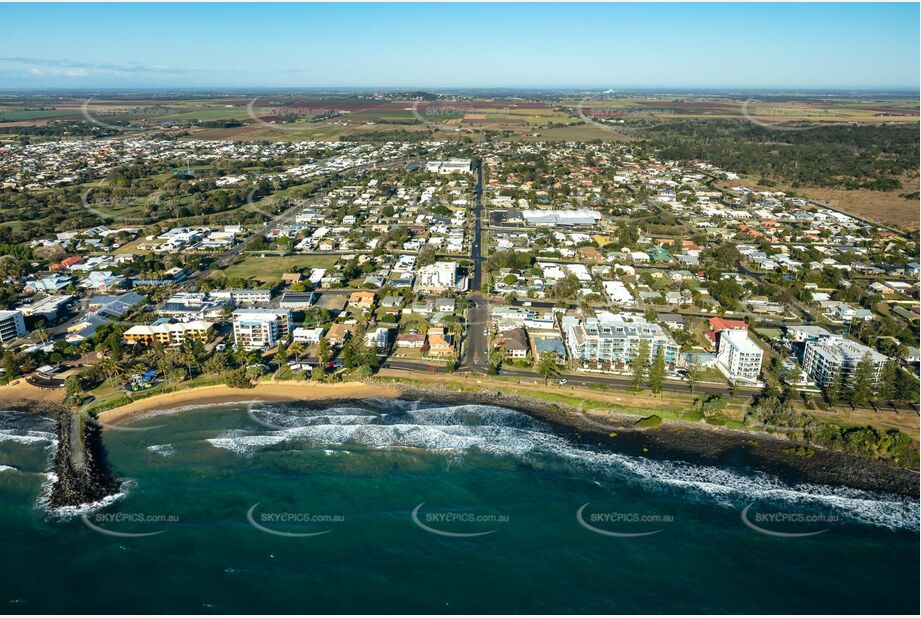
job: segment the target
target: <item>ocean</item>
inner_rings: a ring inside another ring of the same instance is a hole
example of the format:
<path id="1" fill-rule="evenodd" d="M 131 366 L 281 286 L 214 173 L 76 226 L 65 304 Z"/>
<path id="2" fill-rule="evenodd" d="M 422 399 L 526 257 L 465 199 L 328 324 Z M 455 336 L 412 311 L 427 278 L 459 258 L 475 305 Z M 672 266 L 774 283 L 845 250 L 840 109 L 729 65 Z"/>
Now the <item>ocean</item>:
<path id="1" fill-rule="evenodd" d="M 521 412 L 492 406 L 439 404 L 396 400 L 369 400 L 351 403 L 235 404 L 150 414 L 104 432 L 109 463 L 123 481 L 122 492 L 98 506 L 58 511 L 45 506 L 54 436 L 50 422 L 27 422 L 16 413 L 0 413 L 0 513 L 4 530 L 0 599 L 9 613 L 917 613 L 919 608 L 919 506 L 915 500 L 843 488 L 794 484 L 748 470 L 697 465 L 659 455 L 644 457 L 596 448 Z"/>

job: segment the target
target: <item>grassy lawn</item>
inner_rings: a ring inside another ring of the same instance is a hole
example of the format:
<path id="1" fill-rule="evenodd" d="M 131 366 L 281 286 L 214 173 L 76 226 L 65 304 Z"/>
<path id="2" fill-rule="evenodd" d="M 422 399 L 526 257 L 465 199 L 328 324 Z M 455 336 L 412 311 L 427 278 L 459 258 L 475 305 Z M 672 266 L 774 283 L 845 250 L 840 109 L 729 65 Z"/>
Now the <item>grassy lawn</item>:
<path id="1" fill-rule="evenodd" d="M 302 268 L 328 268 L 335 264 L 339 256 L 315 255 L 291 255 L 282 257 L 269 255 L 265 257 L 249 256 L 239 263 L 231 265 L 224 273 L 229 277 L 241 277 L 247 279 L 255 279 L 263 282 L 280 279 L 283 273 Z"/>

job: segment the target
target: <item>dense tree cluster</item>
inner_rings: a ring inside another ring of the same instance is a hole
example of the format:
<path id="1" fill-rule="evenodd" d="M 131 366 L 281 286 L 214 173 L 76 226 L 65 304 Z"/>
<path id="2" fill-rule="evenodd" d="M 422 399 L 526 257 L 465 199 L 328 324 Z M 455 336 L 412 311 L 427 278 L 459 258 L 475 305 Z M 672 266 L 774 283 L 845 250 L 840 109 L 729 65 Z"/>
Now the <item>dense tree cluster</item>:
<path id="1" fill-rule="evenodd" d="M 685 122 L 672 122 L 650 128 L 644 133 L 665 159 L 702 160 L 736 172 L 789 182 L 793 186 L 818 186 L 851 189 L 862 188 L 885 191 L 900 189 L 899 175 L 916 170 L 919 135 L 918 126 L 853 124 L 819 127 L 801 131 L 776 131 L 749 122 L 732 120 L 696 120 Z"/>

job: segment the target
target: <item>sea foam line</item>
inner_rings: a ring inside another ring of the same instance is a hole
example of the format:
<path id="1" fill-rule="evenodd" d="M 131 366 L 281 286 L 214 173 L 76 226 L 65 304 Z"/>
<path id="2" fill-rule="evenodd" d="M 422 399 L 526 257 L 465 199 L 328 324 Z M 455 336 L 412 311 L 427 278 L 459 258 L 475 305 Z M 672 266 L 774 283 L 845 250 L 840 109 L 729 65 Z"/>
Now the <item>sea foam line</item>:
<path id="1" fill-rule="evenodd" d="M 413 448 L 439 452 L 461 452 L 474 449 L 494 455 L 524 458 L 541 466 L 541 455 L 548 455 L 590 472 L 627 480 L 657 491 L 675 489 L 712 500 L 720 504 L 735 506 L 754 499 L 832 508 L 857 521 L 884 527 L 918 530 L 918 504 L 902 497 L 883 495 L 849 488 L 807 484 L 789 485 L 775 477 L 760 473 L 748 475 L 717 467 L 603 452 L 577 446 L 550 431 L 548 426 L 517 411 L 491 406 L 462 405 L 430 408 L 406 406 L 386 418 L 379 416 L 359 424 L 329 423 L 312 424 L 316 419 L 338 415 L 355 417 L 353 406 L 321 410 L 295 409 L 287 418 L 293 421 L 302 420 L 305 424 L 260 434 L 236 430 L 207 441 L 213 445 L 247 457 L 262 448 L 292 441 L 302 441 L 313 447 L 328 448 L 352 444 L 374 449 Z"/>

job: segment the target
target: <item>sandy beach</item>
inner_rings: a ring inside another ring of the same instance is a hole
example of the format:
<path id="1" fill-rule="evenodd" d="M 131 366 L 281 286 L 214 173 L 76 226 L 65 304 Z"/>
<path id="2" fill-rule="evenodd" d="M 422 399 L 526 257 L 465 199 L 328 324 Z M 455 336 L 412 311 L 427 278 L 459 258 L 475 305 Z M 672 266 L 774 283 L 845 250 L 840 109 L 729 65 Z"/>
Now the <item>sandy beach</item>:
<path id="1" fill-rule="evenodd" d="M 158 410 L 167 410 L 191 406 L 251 401 L 307 401 L 380 398 L 394 398 L 400 396 L 401 390 L 395 386 L 357 382 L 330 384 L 319 384 L 311 382 L 268 382 L 259 384 L 251 389 L 237 389 L 222 385 L 205 386 L 189 390 L 167 393 L 146 398 L 99 414 L 99 419 L 106 423 L 115 423 L 126 420 L 141 413 Z"/>
<path id="2" fill-rule="evenodd" d="M 65 392 L 64 388 L 56 389 L 44 389 L 31 385 L 24 379 L 19 379 L 0 387 L 0 406 L 5 402 L 22 402 L 31 401 L 49 403 L 58 403 L 64 400 Z"/>

